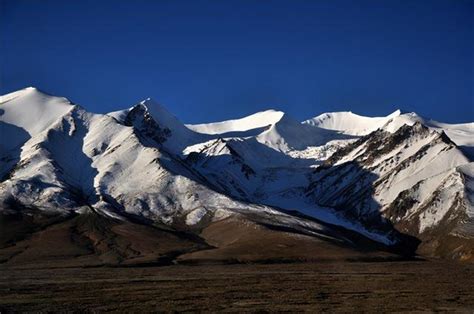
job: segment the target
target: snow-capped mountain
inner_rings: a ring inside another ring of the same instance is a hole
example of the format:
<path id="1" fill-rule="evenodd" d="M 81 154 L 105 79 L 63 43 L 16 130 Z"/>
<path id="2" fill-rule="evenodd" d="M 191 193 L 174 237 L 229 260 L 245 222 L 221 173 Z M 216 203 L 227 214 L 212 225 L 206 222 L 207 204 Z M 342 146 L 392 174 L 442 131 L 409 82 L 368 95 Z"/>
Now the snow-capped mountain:
<path id="1" fill-rule="evenodd" d="M 405 112 L 397 110 L 385 117 L 366 117 L 355 114 L 351 112 L 342 112 L 326 113 L 305 121 L 303 123 L 326 129 L 338 131 L 345 134 L 364 136 L 378 129 L 383 129 L 392 133 L 399 129 L 403 124 L 412 125 L 419 122 L 426 126 L 439 132 L 443 131 L 472 159 L 474 158 L 472 146 L 474 148 L 474 138 L 472 135 L 474 131 L 474 123 L 454 124 L 441 123 L 433 120 L 424 118 L 412 112 Z"/>
<path id="2" fill-rule="evenodd" d="M 338 131 L 345 134 L 363 136 L 361 135 L 366 135 L 382 127 L 392 119 L 398 117 L 402 114 L 401 110 L 397 110 L 386 117 L 369 117 L 363 116 L 350 112 L 341 112 L 325 113 L 311 119 L 305 121 L 302 123 L 320 127 L 326 129 Z"/>
<path id="3" fill-rule="evenodd" d="M 410 246 L 421 241 L 418 252 L 429 255 L 474 259 L 474 155 L 474 123 L 460 124 L 446 124 L 423 118 L 413 113 L 404 113 L 398 110 L 386 117 L 363 117 L 350 112 L 326 113 L 301 123 L 282 112 L 270 110 L 239 119 L 206 124 L 185 125 L 158 103 L 147 99 L 130 108 L 106 114 L 91 113 L 63 98 L 48 95 L 34 88 L 28 88 L 0 97 L 0 211 L 4 214 L 25 210 L 62 215 L 93 212 L 120 220 L 134 219 L 197 233 L 212 224 L 237 217 L 248 222 L 257 223 L 354 244 L 362 238 L 390 247 Z M 419 239 L 407 244 L 407 237 Z"/>

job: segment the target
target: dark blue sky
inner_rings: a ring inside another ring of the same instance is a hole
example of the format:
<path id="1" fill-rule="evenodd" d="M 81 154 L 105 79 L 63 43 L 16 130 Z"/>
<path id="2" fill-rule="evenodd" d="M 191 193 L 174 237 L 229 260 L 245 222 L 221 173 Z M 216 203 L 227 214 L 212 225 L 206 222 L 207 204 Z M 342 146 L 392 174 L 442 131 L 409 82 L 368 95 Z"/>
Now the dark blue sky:
<path id="1" fill-rule="evenodd" d="M 242 116 L 268 108 L 280 109 L 301 120 L 326 111 L 350 110 L 366 115 L 385 115 L 398 108 L 417 112 L 422 115 L 448 122 L 474 121 L 474 49 L 474 0 L 381 1 L 159 1 L 121 0 L 107 1 L 43 1 L 1 0 L 0 24 L 0 94 L 33 85 L 52 94 L 65 96 L 93 112 L 105 112 L 127 107 L 144 98 L 151 97 L 162 103 L 184 122 L 205 122 Z"/>

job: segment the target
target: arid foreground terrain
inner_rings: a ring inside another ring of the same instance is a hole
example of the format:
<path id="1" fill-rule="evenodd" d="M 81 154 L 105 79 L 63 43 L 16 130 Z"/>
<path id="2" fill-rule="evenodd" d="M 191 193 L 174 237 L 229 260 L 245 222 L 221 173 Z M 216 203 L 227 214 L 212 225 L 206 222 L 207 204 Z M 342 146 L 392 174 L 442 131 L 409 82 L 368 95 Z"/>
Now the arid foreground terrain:
<path id="1" fill-rule="evenodd" d="M 342 311 L 346 312 L 379 311 L 437 311 L 473 313 L 474 307 L 474 264 L 456 264 L 434 261 L 400 261 L 396 262 L 336 262 L 277 264 L 255 264 L 137 267 L 48 268 L 44 269 L 18 269 L 3 266 L 0 270 L 0 308 L 2 312 L 17 311 L 41 311 L 45 310 L 62 311 L 74 310 L 105 311 L 256 311 L 260 310 L 281 311 Z"/>
<path id="2" fill-rule="evenodd" d="M 0 220 L 0 312 L 49 311 L 120 311 L 141 312 L 164 311 L 328 311 L 332 312 L 425 311 L 474 312 L 474 263 L 425 258 L 406 257 L 366 244 L 365 249 L 293 232 L 273 229 L 233 218 L 214 223 L 203 229 L 198 236 L 130 222 L 110 220 L 94 214 L 66 218 L 31 216 L 26 217 L 4 216 Z"/>

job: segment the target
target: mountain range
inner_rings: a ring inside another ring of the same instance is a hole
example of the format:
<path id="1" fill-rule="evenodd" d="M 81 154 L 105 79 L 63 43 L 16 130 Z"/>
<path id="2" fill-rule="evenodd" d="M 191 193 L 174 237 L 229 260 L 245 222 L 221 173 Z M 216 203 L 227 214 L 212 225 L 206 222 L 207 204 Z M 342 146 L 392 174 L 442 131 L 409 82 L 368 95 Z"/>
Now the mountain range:
<path id="1" fill-rule="evenodd" d="M 239 119 L 203 124 L 185 125 L 159 103 L 148 98 L 127 109 L 104 114 L 92 113 L 65 98 L 53 96 L 31 87 L 1 96 L 0 107 L 0 262 L 26 265 L 56 263 L 90 265 L 157 263 L 184 263 L 249 261 L 351 259 L 372 257 L 399 258 L 418 256 L 474 261 L 474 123 L 452 124 L 437 122 L 414 113 L 398 110 L 384 117 L 367 117 L 348 112 L 325 113 L 300 123 L 282 111 L 268 110 Z"/>

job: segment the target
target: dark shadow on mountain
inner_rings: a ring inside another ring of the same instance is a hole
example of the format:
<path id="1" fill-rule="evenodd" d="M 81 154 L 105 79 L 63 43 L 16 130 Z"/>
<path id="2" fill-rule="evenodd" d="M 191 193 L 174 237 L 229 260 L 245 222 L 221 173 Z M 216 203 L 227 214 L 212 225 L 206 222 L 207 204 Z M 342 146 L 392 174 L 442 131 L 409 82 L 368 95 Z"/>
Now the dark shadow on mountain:
<path id="1" fill-rule="evenodd" d="M 24 143 L 25 143 L 31 138 L 28 132 L 22 128 L 2 121 L 0 121 L 0 182 L 2 182 L 8 178 L 12 170 L 20 160 L 21 149 Z"/>
<path id="2" fill-rule="evenodd" d="M 235 139 L 231 138 L 227 139 L 222 137 L 223 138 L 216 138 L 215 141 L 199 152 L 194 152 L 184 157 L 189 161 L 203 159 L 202 157 L 206 156 L 206 149 L 219 142 L 225 143 L 228 148 L 231 152 L 231 155 L 243 161 L 256 171 L 261 170 L 268 170 L 278 168 L 308 168 L 320 163 L 314 159 L 308 159 L 297 157 L 292 157 L 282 152 L 272 148 L 260 142 L 254 137 L 243 139 Z M 216 156 L 210 157 L 210 159 L 219 161 L 222 158 L 226 158 L 228 157 Z M 319 142 L 313 141 L 314 146 L 324 145 L 328 141 Z M 343 139 L 348 139 L 344 136 L 338 137 L 337 136 L 341 135 L 337 133 L 333 134 L 334 138 Z"/>
<path id="3" fill-rule="evenodd" d="M 356 161 L 351 161 L 339 165 L 331 166 L 322 166 L 316 169 L 313 183 L 308 187 L 307 194 L 310 197 L 320 206 L 333 208 L 344 217 L 351 221 L 359 222 L 362 226 L 368 230 L 376 233 L 389 235 L 393 240 L 397 240 L 397 244 L 391 245 L 391 249 L 402 255 L 415 255 L 420 240 L 410 235 L 402 233 L 395 228 L 391 221 L 383 216 L 381 210 L 381 206 L 374 198 L 374 188 L 377 184 L 379 176 L 365 169 Z"/>
<path id="4" fill-rule="evenodd" d="M 222 138 L 239 137 L 247 137 L 256 136 L 264 131 L 270 127 L 272 125 L 267 125 L 267 126 L 241 131 L 233 131 L 215 134 L 209 136 L 213 138 L 212 139 Z M 204 134 L 207 135 L 209 134 Z"/>
<path id="5" fill-rule="evenodd" d="M 275 130 L 284 140 L 288 147 L 295 150 L 304 150 L 310 147 L 323 145 L 333 140 L 346 140 L 360 137 L 344 134 L 338 131 L 325 129 L 307 124 L 302 124 L 285 115 L 279 122 L 274 125 Z"/>
<path id="6" fill-rule="evenodd" d="M 77 107 L 69 115 L 64 117 L 60 122 L 62 125 L 58 128 L 53 128 L 48 131 L 47 136 L 47 140 L 41 144 L 43 148 L 50 152 L 53 159 L 52 162 L 59 173 L 57 173 L 59 179 L 66 185 L 70 187 L 68 191 L 71 195 L 72 199 L 80 205 L 85 205 L 89 206 L 97 201 L 94 188 L 94 179 L 98 172 L 92 165 L 92 159 L 84 153 L 83 149 L 84 145 L 84 138 L 86 137 L 88 130 L 85 125 L 83 118 Z M 50 183 L 42 183 L 46 185 Z"/>
<path id="7" fill-rule="evenodd" d="M 261 143 L 255 138 L 250 138 L 242 140 L 230 139 L 224 140 L 230 149 L 232 154 L 244 160 L 250 161 L 249 165 L 261 170 L 270 169 L 274 167 L 278 168 L 293 167 L 297 166 L 305 168 L 315 164 L 315 161 L 301 158 L 288 156 L 288 155 L 277 150 L 271 148 Z M 212 156 L 212 158 L 219 158 L 222 156 Z"/>

